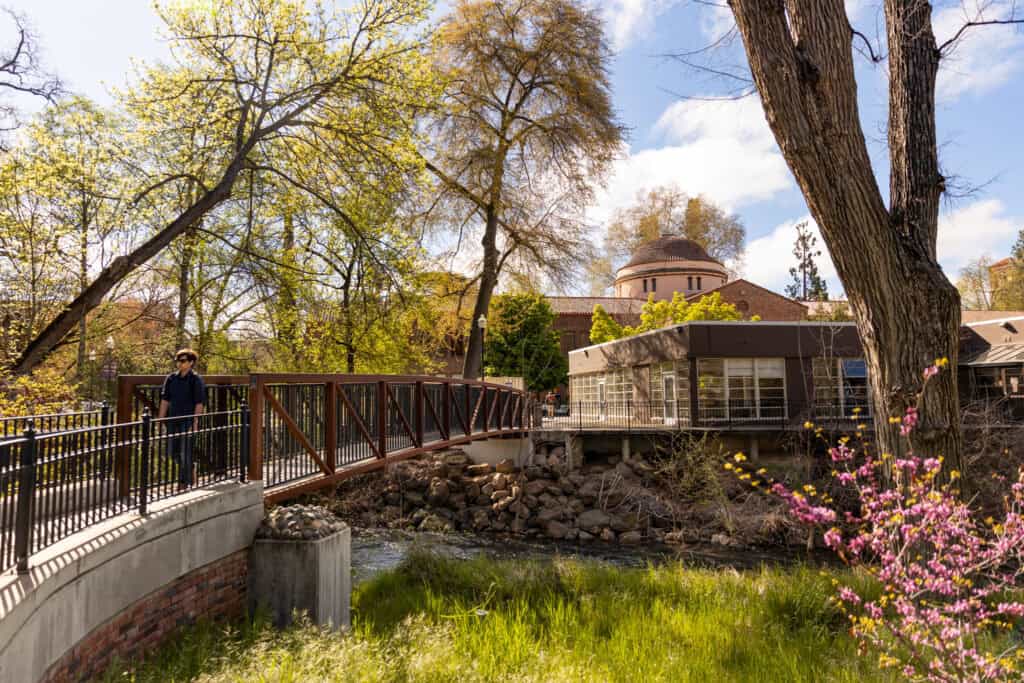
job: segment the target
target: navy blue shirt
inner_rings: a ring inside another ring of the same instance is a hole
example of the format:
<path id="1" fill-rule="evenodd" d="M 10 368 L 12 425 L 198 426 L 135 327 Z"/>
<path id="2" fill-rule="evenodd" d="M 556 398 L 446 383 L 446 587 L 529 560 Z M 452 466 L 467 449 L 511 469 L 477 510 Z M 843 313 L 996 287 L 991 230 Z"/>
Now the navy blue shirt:
<path id="1" fill-rule="evenodd" d="M 161 400 L 169 401 L 168 417 L 175 417 L 193 415 L 197 404 L 205 404 L 205 385 L 201 377 L 191 370 L 183 377 L 177 372 L 168 375 L 163 384 L 160 395 Z"/>

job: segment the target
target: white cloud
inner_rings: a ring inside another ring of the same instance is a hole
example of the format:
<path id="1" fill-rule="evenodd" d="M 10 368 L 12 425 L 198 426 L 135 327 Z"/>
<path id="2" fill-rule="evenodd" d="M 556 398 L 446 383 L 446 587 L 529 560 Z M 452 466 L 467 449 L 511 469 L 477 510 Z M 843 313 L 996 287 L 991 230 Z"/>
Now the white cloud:
<path id="1" fill-rule="evenodd" d="M 1024 228 L 1024 219 L 1007 215 L 1005 204 L 996 198 L 978 201 L 940 216 L 937 251 L 939 260 L 948 277 L 955 281 L 961 268 L 970 261 L 987 254 L 997 259 L 1007 256 L 1019 230 Z"/>
<path id="2" fill-rule="evenodd" d="M 937 251 L 939 260 L 948 278 L 955 281 L 961 268 L 969 262 L 983 255 L 989 255 L 997 259 L 1008 254 L 1013 241 L 1024 222 L 1021 218 L 1007 215 L 1005 205 L 997 198 L 978 201 L 940 216 Z M 827 279 L 830 294 L 834 297 L 843 290 L 817 225 L 809 215 L 778 225 L 768 234 L 748 242 L 744 265 L 740 270 L 742 277 L 780 293 L 790 281 L 789 268 L 796 264 L 792 253 L 796 232 L 794 226 L 801 221 L 806 221 L 823 254 L 816 261 L 821 275 Z"/>
<path id="3" fill-rule="evenodd" d="M 599 192 L 595 205 L 587 214 L 593 223 L 604 224 L 615 210 L 633 204 L 638 193 L 660 186 L 676 186 L 690 195 L 702 194 L 729 210 L 748 203 L 769 199 L 793 186 L 792 178 L 764 118 L 759 101 L 754 97 L 733 101 L 687 101 L 674 103 L 661 115 L 654 129 L 667 144 L 662 147 L 627 153 L 626 157 L 617 163 L 607 188 Z"/>
<path id="4" fill-rule="evenodd" d="M 613 49 L 619 51 L 627 47 L 634 40 L 649 34 L 653 27 L 656 18 L 681 1 L 679 0 L 607 0 L 601 2 L 602 14 L 607 25 Z"/>
<path id="5" fill-rule="evenodd" d="M 1024 63 L 1024 36 L 1016 26 L 975 26 L 964 32 L 941 62 L 937 82 L 937 95 L 940 101 L 952 101 L 965 94 L 983 94 L 1005 83 Z M 996 0 L 982 8 L 969 9 L 963 6 L 947 7 L 937 12 L 933 20 L 933 28 L 938 46 L 952 38 L 969 20 L 1004 19 L 1013 8 L 1010 4 Z"/>

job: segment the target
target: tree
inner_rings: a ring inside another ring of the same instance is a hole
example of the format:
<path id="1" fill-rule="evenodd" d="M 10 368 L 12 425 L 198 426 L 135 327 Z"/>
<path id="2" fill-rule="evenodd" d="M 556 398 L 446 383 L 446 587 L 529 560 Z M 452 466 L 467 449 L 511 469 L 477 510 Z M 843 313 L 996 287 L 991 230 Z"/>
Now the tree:
<path id="1" fill-rule="evenodd" d="M 145 68 L 138 83 L 122 97 L 135 126 L 133 141 L 139 149 L 179 135 L 182 130 L 198 131 L 201 141 L 195 162 L 173 174 L 156 176 L 139 198 L 169 186 L 196 183 L 202 192 L 187 208 L 168 217 L 149 238 L 113 261 L 29 343 L 13 367 L 18 374 L 30 371 L 127 275 L 155 256 L 217 206 L 230 199 L 242 174 L 267 175 L 310 195 L 346 222 L 347 217 L 335 201 L 336 194 L 361 184 L 399 185 L 418 169 L 412 149 L 414 109 L 427 103 L 431 83 L 413 30 L 424 18 L 426 2 L 407 0 L 360 0 L 353 9 L 335 10 L 297 0 L 240 0 L 219 4 L 214 12 L 203 3 L 175 3 L 157 8 L 170 36 L 175 65 Z M 198 178 L 188 172 L 193 166 L 207 169 L 208 178 Z"/>
<path id="2" fill-rule="evenodd" d="M 625 336 L 624 330 L 623 326 L 613 319 L 600 304 L 596 304 L 593 311 L 592 318 L 592 323 L 589 336 L 591 343 L 598 344 L 619 339 Z"/>
<path id="3" fill-rule="evenodd" d="M 596 305 L 593 313 L 590 338 L 593 343 L 601 343 L 636 335 L 676 324 L 695 321 L 743 321 L 743 316 L 735 306 L 722 300 L 719 291 L 703 296 L 693 303 L 686 300 L 682 293 L 676 292 L 671 300 L 655 300 L 652 293 L 641 308 L 641 323 L 637 327 L 622 326 L 612 319 L 600 305 Z M 761 320 L 757 315 L 750 319 L 755 322 Z"/>
<path id="4" fill-rule="evenodd" d="M 59 79 L 45 71 L 42 65 L 39 52 L 38 39 L 31 29 L 25 17 L 7 8 L 0 8 L 0 14 L 14 26 L 14 42 L 0 52 L 0 91 L 7 95 L 28 95 L 53 101 L 62 93 L 62 85 Z M 10 100 L 0 101 L 0 132 L 7 132 L 18 126 L 18 109 Z"/>
<path id="5" fill-rule="evenodd" d="M 781 3 L 765 0 L 734 0 L 730 3 L 767 121 L 821 232 L 853 310 L 867 361 L 877 440 L 881 453 L 901 454 L 906 448 L 889 417 L 903 415 L 923 385 L 922 370 L 943 357 L 956 366 L 960 323 L 960 295 L 942 271 L 936 257 L 939 201 L 946 184 L 936 157 L 935 86 L 939 62 L 956 44 L 955 38 L 983 23 L 1007 23 L 1016 17 L 986 18 L 982 7 L 948 42 L 938 46 L 932 30 L 930 5 L 919 0 L 884 0 L 889 82 L 888 114 L 889 188 L 887 206 L 874 174 L 859 116 L 853 53 L 855 40 L 873 56 L 874 50 L 851 25 L 842 2 L 826 0 Z M 956 373 L 945 373 L 927 387 L 920 406 L 920 428 L 911 434 L 909 446 L 917 453 L 944 456 L 952 468 L 962 469 L 962 443 Z"/>
<path id="6" fill-rule="evenodd" d="M 556 317 L 544 296 L 536 293 L 517 293 L 497 296 L 493 302 L 493 311 L 487 332 L 484 359 L 488 374 L 498 376 L 523 377 L 528 390 L 534 392 L 549 390 L 567 381 L 567 360 L 561 351 L 558 332 L 551 327 Z"/>
<path id="7" fill-rule="evenodd" d="M 476 321 L 487 313 L 498 279 L 506 265 L 518 261 L 556 278 L 572 271 L 588 252 L 583 210 L 592 196 L 593 183 L 603 178 L 620 149 L 623 133 L 612 108 L 607 65 L 610 55 L 600 15 L 580 0 L 458 0 L 440 27 L 434 65 L 445 86 L 442 107 L 436 114 L 431 145 L 425 152 L 427 168 L 438 178 L 442 193 L 438 203 L 452 212 L 452 224 L 481 231 L 478 288 L 462 375 L 479 378 L 482 358 L 482 333 Z"/>
<path id="8" fill-rule="evenodd" d="M 675 186 L 662 186 L 638 193 L 633 205 L 616 211 L 607 227 L 604 245 L 605 256 L 602 261 L 589 265 L 588 276 L 594 291 L 603 291 L 613 284 L 616 270 L 624 265 L 640 245 L 668 234 L 680 235 L 701 245 L 711 257 L 723 262 L 737 263 L 743 258 L 745 235 L 745 228 L 738 217 L 725 211 L 703 196 L 691 197 Z"/>
<path id="9" fill-rule="evenodd" d="M 827 283 L 820 277 L 815 259 L 821 256 L 821 250 L 815 250 L 817 239 L 807 227 L 807 222 L 803 221 L 796 225 L 797 236 L 795 240 L 793 253 L 797 260 L 797 266 L 790 268 L 789 272 L 794 282 L 784 288 L 787 296 L 805 301 L 824 301 L 828 299 Z"/>
<path id="10" fill-rule="evenodd" d="M 992 310 L 993 291 L 990 279 L 990 273 L 989 268 L 992 264 L 992 259 L 985 255 L 971 261 L 959 271 L 960 276 L 957 285 L 964 308 L 970 310 Z"/>
<path id="11" fill-rule="evenodd" d="M 1001 268 L 997 276 L 992 283 L 992 292 L 993 308 L 1000 310 L 1024 310 L 1024 229 L 1022 229 L 1011 251 L 1010 262 Z"/>

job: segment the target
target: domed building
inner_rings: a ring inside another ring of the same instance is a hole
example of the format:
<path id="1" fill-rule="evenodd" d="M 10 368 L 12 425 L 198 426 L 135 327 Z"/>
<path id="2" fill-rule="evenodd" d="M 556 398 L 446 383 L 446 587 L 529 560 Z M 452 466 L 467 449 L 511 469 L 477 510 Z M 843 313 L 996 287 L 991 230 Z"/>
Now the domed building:
<path id="1" fill-rule="evenodd" d="M 657 300 L 670 300 L 677 291 L 692 302 L 707 294 L 718 293 L 723 301 L 732 304 L 748 319 L 756 315 L 763 320 L 796 321 L 806 319 L 807 306 L 743 279 L 731 280 L 724 264 L 710 256 L 701 245 L 680 235 L 663 235 L 658 238 L 640 245 L 627 263 L 616 272 L 612 297 L 572 297 L 552 296 L 547 298 L 556 316 L 554 327 L 560 334 L 563 353 L 591 345 L 589 337 L 594 306 L 600 304 L 620 325 L 639 325 L 643 303 L 652 295 Z"/>
<path id="2" fill-rule="evenodd" d="M 675 292 L 682 292 L 687 298 L 719 287 L 727 282 L 728 274 L 724 265 L 708 255 L 705 249 L 695 241 L 676 235 L 664 235 L 658 239 L 642 244 L 627 263 L 617 271 L 614 286 L 615 298 L 647 299 L 651 293 L 656 300 L 670 300 Z"/>

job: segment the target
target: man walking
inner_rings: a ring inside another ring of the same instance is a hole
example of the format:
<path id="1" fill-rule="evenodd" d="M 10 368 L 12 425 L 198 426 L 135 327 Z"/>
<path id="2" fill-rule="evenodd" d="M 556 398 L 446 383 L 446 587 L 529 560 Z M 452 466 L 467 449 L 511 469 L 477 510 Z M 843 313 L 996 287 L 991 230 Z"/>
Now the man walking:
<path id="1" fill-rule="evenodd" d="M 177 371 L 168 375 L 163 384 L 160 395 L 159 418 L 172 418 L 165 423 L 170 436 L 169 445 L 169 454 L 178 466 L 178 490 L 184 490 L 192 485 L 193 472 L 192 451 L 192 432 L 198 429 L 199 421 L 198 416 L 204 413 L 206 390 L 202 378 L 193 370 L 197 357 L 197 353 L 188 347 L 175 353 Z"/>

